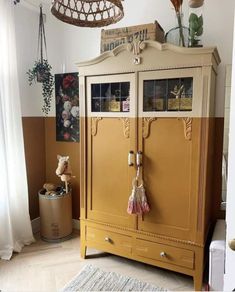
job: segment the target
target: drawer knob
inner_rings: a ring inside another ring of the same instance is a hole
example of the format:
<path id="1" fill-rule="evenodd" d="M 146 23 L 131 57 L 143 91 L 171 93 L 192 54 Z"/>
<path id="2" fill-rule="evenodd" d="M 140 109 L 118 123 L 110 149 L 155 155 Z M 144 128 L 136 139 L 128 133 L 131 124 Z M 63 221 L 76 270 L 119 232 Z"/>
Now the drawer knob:
<path id="1" fill-rule="evenodd" d="M 109 237 L 105 237 L 104 241 L 105 240 L 107 242 L 111 242 L 111 239 Z"/>
<path id="2" fill-rule="evenodd" d="M 163 257 L 161 258 L 166 257 L 166 253 L 164 252 L 160 252 L 160 257 Z"/>

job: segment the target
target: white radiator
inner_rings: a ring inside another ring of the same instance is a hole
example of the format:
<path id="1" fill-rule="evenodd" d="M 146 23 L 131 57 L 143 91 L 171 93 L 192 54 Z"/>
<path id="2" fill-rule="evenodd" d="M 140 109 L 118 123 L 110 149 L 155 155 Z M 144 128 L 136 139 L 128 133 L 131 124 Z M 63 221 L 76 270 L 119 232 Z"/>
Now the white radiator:
<path id="1" fill-rule="evenodd" d="M 223 220 L 217 220 L 212 239 L 210 246 L 209 263 L 209 287 L 210 291 L 223 291 L 224 272 L 225 266 L 225 248 L 226 228 L 225 221 Z"/>

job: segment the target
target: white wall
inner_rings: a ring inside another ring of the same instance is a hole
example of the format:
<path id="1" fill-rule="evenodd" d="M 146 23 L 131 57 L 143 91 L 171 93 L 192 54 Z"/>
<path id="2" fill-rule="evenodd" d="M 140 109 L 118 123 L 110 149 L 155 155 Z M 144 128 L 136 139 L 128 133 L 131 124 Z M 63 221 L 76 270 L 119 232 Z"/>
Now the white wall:
<path id="1" fill-rule="evenodd" d="M 53 66 L 53 73 L 70 72 L 76 72 L 77 68 L 75 63 L 98 56 L 100 49 L 100 29 L 96 28 L 81 28 L 64 23 L 56 19 L 50 12 L 49 7 L 44 7 L 44 11 L 47 15 L 46 30 L 49 63 Z M 231 64 L 232 56 L 233 22 L 234 0 L 228 0 L 224 1 L 218 0 L 205 0 L 204 11 L 204 29 L 203 42 L 204 46 L 217 46 L 222 60 L 219 70 L 217 86 L 216 112 L 217 116 L 224 116 L 224 102 L 225 64 Z M 35 51 L 37 43 L 37 29 L 38 15 L 34 11 L 30 11 L 23 7 L 16 10 L 17 31 L 20 35 L 17 37 L 19 54 L 21 58 L 19 61 L 22 103 L 23 115 L 28 115 L 32 116 L 41 114 L 39 103 L 40 99 L 38 87 L 28 88 L 25 76 L 23 72 L 28 70 L 30 63 L 32 67 L 35 56 Z M 108 27 L 110 28 L 127 26 L 153 22 L 157 20 L 166 32 L 171 28 L 175 26 L 175 15 L 170 0 L 146 0 L 142 1 L 132 0 L 126 0 L 123 2 L 125 14 L 124 18 L 118 23 Z M 185 24 L 187 23 L 188 13 L 187 0 L 185 0 L 183 8 Z M 49 115 L 55 116 L 54 103 L 52 100 L 53 107 Z M 22 53 L 28 50 L 27 54 Z M 30 48 L 26 48 L 30 45 Z"/>
<path id="2" fill-rule="evenodd" d="M 20 5 L 15 6 L 15 23 L 17 52 L 19 81 L 21 101 L 22 113 L 23 116 L 41 116 L 41 100 L 40 87 L 38 83 L 30 87 L 28 84 L 26 72 L 31 68 L 37 56 L 37 43 L 38 21 L 38 17 L 39 13 L 37 11 L 33 11 Z"/>

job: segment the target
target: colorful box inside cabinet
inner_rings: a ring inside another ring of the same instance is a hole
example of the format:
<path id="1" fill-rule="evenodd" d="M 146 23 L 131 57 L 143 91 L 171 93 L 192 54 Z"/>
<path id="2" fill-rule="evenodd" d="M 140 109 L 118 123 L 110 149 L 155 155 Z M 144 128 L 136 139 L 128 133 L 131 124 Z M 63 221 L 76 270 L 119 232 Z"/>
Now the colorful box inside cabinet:
<path id="1" fill-rule="evenodd" d="M 100 48 L 101 53 L 112 50 L 116 47 L 122 44 L 126 43 L 130 43 L 136 40 L 144 41 L 145 40 L 152 40 L 157 41 L 163 43 L 164 41 L 164 31 L 160 25 L 156 20 L 155 23 L 144 24 L 140 25 L 120 28 L 114 29 L 102 29 L 101 34 L 101 50 Z"/>
<path id="2" fill-rule="evenodd" d="M 130 108 L 130 102 L 128 99 L 124 101 L 122 101 L 122 111 L 125 112 L 129 112 Z"/>

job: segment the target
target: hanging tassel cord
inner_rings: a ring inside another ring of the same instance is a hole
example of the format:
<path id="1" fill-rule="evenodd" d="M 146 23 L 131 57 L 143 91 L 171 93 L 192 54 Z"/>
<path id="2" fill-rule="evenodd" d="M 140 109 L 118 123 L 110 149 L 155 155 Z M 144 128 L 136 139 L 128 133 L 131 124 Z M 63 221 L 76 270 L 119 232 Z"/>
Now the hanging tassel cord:
<path id="1" fill-rule="evenodd" d="M 140 177 L 140 166 L 138 166 L 137 168 L 136 179 L 137 183 Z"/>

